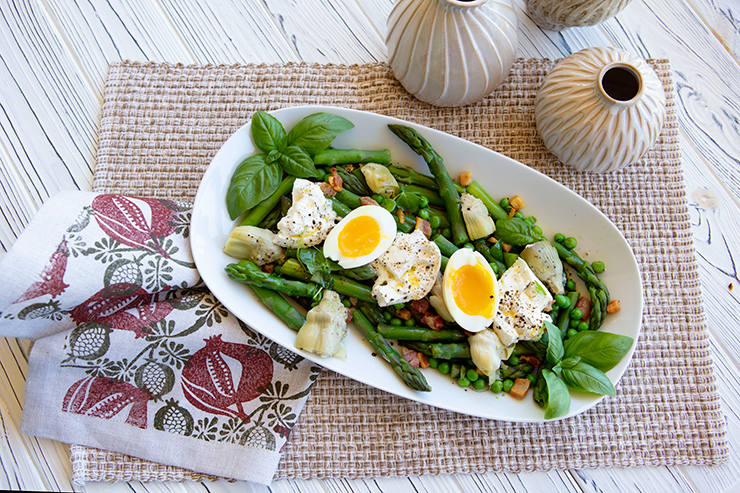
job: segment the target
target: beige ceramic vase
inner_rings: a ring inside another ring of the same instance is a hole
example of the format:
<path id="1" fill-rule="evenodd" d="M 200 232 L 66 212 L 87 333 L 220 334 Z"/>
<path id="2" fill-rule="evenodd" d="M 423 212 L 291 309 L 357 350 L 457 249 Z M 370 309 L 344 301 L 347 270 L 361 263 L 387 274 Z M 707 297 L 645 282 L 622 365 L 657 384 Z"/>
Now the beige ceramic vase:
<path id="1" fill-rule="evenodd" d="M 631 0 L 526 0 L 527 10 L 536 24 L 546 30 L 561 30 L 567 27 L 584 26 L 591 26 L 602 22 L 614 16 L 629 4 Z"/>
<path id="2" fill-rule="evenodd" d="M 391 67 L 395 76 L 408 91 L 422 101 L 438 106 L 459 106 L 472 103 L 490 95 L 508 74 L 515 59 L 518 46 L 518 20 L 510 0 L 397 0 L 388 18 L 386 43 Z"/>
<path id="3" fill-rule="evenodd" d="M 537 95 L 534 111 L 537 129 L 547 148 L 562 162 L 582 171 L 607 172 L 625 168 L 639 159 L 652 147 L 659 136 L 666 116 L 666 99 L 662 83 L 652 68 L 643 60 L 629 52 L 615 48 L 586 48 L 559 61 L 545 79 Z"/>

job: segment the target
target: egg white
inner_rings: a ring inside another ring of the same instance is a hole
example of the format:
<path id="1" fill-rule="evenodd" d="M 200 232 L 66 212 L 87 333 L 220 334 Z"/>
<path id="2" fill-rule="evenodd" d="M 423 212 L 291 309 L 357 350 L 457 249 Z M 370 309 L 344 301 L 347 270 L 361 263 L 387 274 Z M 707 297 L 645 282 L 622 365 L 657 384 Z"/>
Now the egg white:
<path id="1" fill-rule="evenodd" d="M 397 225 L 391 213 L 382 207 L 371 205 L 356 208 L 346 216 L 331 230 L 324 243 L 323 250 L 324 256 L 338 262 L 342 268 L 351 268 L 365 265 L 377 259 L 390 247 L 397 233 Z M 359 256 L 351 256 L 342 251 L 339 242 L 340 236 L 349 223 L 360 216 L 373 219 L 379 227 L 380 235 L 379 241 L 369 253 Z"/>
<path id="2" fill-rule="evenodd" d="M 469 332 L 479 332 L 489 327 L 493 322 L 496 313 L 499 300 L 499 287 L 494 272 L 484 257 L 478 252 L 465 248 L 460 248 L 449 258 L 443 277 L 443 298 L 448 311 L 457 324 Z M 482 310 L 491 316 L 473 315 L 464 312 L 455 299 L 454 274 L 465 265 L 475 266 L 489 275 L 491 281 L 490 288 L 490 293 L 484 293 L 491 299 L 487 310 Z"/>

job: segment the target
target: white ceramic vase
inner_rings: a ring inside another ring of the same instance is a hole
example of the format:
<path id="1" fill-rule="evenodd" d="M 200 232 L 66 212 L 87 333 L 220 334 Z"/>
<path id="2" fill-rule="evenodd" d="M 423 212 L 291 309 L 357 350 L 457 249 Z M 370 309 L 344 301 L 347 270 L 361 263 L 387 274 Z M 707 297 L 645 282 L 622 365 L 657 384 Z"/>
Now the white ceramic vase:
<path id="1" fill-rule="evenodd" d="M 546 77 L 537 95 L 534 111 L 537 129 L 547 148 L 562 162 L 582 171 L 607 172 L 625 168 L 639 159 L 652 147 L 659 136 L 666 116 L 666 100 L 663 85 L 654 70 L 643 60 L 631 53 L 617 48 L 587 48 L 562 59 Z"/>
<path id="2" fill-rule="evenodd" d="M 531 17 L 537 25 L 548 30 L 561 30 L 567 27 L 596 25 L 614 16 L 629 4 L 632 0 L 571 0 L 567 1 L 559 0 L 526 0 L 527 9 Z"/>
<path id="3" fill-rule="evenodd" d="M 438 106 L 460 106 L 475 102 L 491 94 L 501 83 L 508 74 L 515 59 L 518 46 L 518 20 L 510 0 L 397 0 L 388 18 L 386 44 L 388 49 L 389 63 L 395 76 L 408 91 L 422 101 Z"/>

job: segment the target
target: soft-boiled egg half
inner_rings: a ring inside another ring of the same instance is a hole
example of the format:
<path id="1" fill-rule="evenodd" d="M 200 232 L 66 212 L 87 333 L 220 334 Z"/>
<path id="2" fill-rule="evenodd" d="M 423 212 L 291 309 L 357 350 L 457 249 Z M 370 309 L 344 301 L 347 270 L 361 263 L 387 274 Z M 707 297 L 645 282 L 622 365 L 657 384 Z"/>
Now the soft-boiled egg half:
<path id="1" fill-rule="evenodd" d="M 492 325 L 497 310 L 499 299 L 498 283 L 491 267 L 484 257 L 476 251 L 466 248 L 461 248 L 451 255 L 446 267 L 443 278 L 443 297 L 447 309 L 458 325 L 470 332 L 478 332 Z"/>
<path id="2" fill-rule="evenodd" d="M 391 213 L 382 207 L 373 205 L 369 205 L 356 208 L 341 220 L 330 232 L 324 243 L 323 250 L 324 256 L 338 262 L 342 268 L 351 268 L 361 266 L 369 263 L 381 256 L 391 245 L 397 233 L 397 225 Z"/>

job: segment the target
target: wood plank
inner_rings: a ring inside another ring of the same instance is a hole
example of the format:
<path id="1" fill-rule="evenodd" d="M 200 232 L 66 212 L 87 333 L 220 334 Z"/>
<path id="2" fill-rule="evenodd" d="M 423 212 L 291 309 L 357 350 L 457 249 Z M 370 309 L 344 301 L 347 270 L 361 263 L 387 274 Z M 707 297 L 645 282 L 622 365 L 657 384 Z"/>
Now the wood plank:
<path id="1" fill-rule="evenodd" d="M 701 18 L 704 24 L 709 27 L 738 62 L 740 62 L 740 10 L 737 3 L 733 3 L 725 1 L 711 0 L 687 0 Z"/>

